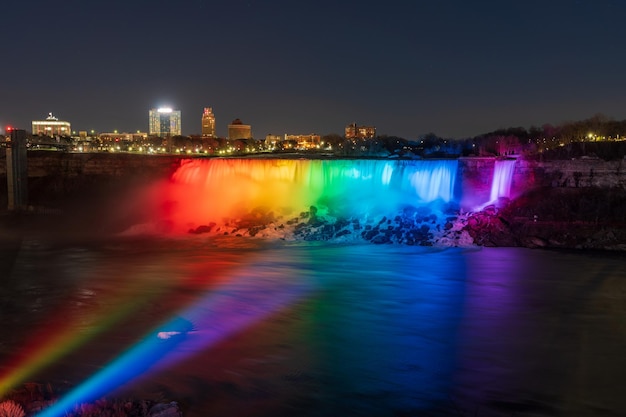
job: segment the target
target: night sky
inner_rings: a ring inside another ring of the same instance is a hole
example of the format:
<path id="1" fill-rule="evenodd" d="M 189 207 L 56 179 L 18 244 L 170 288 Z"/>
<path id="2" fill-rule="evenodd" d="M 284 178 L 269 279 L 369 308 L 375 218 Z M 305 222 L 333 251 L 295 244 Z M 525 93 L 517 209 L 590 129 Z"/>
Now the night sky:
<path id="1" fill-rule="evenodd" d="M 469 137 L 504 127 L 530 127 L 588 118 L 599 113 L 618 120 L 626 119 L 626 2 L 602 0 L 473 1 L 467 0 L 415 1 L 303 1 L 102 0 L 10 1 L 0 5 L 0 50 L 3 59 L 0 74 L 0 131 L 6 124 L 31 131 L 31 121 L 44 118 L 49 112 L 72 123 L 72 130 L 121 131 L 148 131 L 148 109 L 167 105 L 182 111 L 183 134 L 199 134 L 202 107 L 214 107 L 218 134 L 225 137 L 227 124 L 237 117 L 251 126 L 256 139 L 269 134 L 342 133 L 348 123 L 377 126 L 377 133 L 412 138 L 430 132 L 449 138 Z"/>

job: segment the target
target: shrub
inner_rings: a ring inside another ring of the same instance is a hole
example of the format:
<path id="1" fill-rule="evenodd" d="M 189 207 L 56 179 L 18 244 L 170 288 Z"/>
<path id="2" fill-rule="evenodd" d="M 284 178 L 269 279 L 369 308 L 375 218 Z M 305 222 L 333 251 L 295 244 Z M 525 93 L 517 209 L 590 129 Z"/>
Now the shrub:
<path id="1" fill-rule="evenodd" d="M 24 417 L 25 413 L 22 406 L 11 400 L 7 400 L 0 403 L 0 417 Z"/>

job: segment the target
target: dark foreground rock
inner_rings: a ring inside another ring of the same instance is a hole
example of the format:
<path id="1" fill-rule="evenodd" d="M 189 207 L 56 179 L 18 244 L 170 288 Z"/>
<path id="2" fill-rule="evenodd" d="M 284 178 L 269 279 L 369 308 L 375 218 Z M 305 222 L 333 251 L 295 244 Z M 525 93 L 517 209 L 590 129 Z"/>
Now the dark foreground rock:
<path id="1" fill-rule="evenodd" d="M 108 416 L 113 417 L 182 417 L 183 413 L 178 403 L 174 401 L 158 401 L 139 399 L 103 398 L 93 402 L 76 404 L 74 408 L 63 415 L 67 417 L 104 417 Z M 21 387 L 12 391 L 0 399 L 0 416 L 15 417 L 26 417 L 35 415 L 55 404 L 62 393 L 55 390 L 50 384 L 26 383 Z"/>
<path id="2" fill-rule="evenodd" d="M 558 248 L 611 250 L 626 251 L 626 191 L 619 189 L 587 188 L 572 189 L 554 188 L 542 188 L 533 190 L 517 199 L 501 203 L 500 207 L 490 206 L 479 212 L 473 213 L 468 217 L 466 230 L 478 246 L 514 246 L 534 248 Z"/>
<path id="3" fill-rule="evenodd" d="M 397 212 L 387 215 L 371 216 L 366 213 L 350 217 L 332 216 L 332 208 L 312 206 L 298 214 L 279 214 L 258 208 L 236 219 L 229 219 L 220 224 L 211 222 L 188 229 L 190 234 L 207 234 L 244 236 L 295 241 L 369 242 L 373 244 L 399 244 L 415 246 L 466 246 L 472 244 L 471 238 L 462 229 L 465 224 L 459 217 L 459 209 L 453 205 L 436 208 L 407 206 Z"/>
<path id="4" fill-rule="evenodd" d="M 464 212 L 454 205 L 450 205 L 436 209 L 425 207 L 406 207 L 397 212 L 377 217 L 357 216 L 349 218 L 333 217 L 329 208 L 312 207 L 296 216 L 287 217 L 258 208 L 238 219 L 232 219 L 220 225 L 213 222 L 190 229 L 190 233 L 197 234 L 208 233 L 308 241 L 363 241 L 375 244 L 396 244 L 426 246 L 467 246 L 587 249 L 626 251 L 626 191 L 619 189 L 581 188 L 577 189 L 548 188 L 534 190 L 514 200 L 502 199 L 495 204 L 474 212 Z"/>

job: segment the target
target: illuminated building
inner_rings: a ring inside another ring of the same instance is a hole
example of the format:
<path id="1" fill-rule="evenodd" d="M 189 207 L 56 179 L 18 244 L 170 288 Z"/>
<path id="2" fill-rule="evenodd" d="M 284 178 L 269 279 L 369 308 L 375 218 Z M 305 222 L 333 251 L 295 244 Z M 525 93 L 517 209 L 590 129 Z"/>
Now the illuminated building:
<path id="1" fill-rule="evenodd" d="M 181 112 L 178 110 L 174 110 L 170 108 L 160 108 L 158 109 L 151 109 L 149 112 L 149 134 L 153 136 L 165 137 L 180 136 L 182 131 L 181 124 Z"/>
<path id="2" fill-rule="evenodd" d="M 252 138 L 251 127 L 252 126 L 243 124 L 241 120 L 237 118 L 232 123 L 228 125 L 228 139 L 234 140 L 235 139 L 248 139 Z"/>
<path id="3" fill-rule="evenodd" d="M 71 136 L 71 124 L 66 121 L 61 121 L 54 117 L 52 113 L 49 113 L 48 117 L 44 120 L 36 121 L 32 121 L 32 135 L 41 135 L 53 137 L 54 136 Z"/>
<path id="4" fill-rule="evenodd" d="M 265 146 L 270 149 L 272 149 L 276 147 L 278 143 L 282 141 L 282 137 L 283 136 L 279 135 L 267 134 L 265 140 Z"/>
<path id="5" fill-rule="evenodd" d="M 297 149 L 311 149 L 318 148 L 321 142 L 321 138 L 320 135 L 313 134 L 307 135 L 287 135 L 286 133 L 285 138 L 286 141 L 293 141 L 297 142 Z"/>
<path id="6" fill-rule="evenodd" d="M 306 150 L 319 148 L 321 144 L 321 136 L 316 134 L 302 135 L 294 135 L 290 134 L 278 135 L 267 134 L 265 140 L 265 146 L 268 148 L 273 149 L 279 146 L 285 149 L 292 149 Z"/>
<path id="7" fill-rule="evenodd" d="M 212 111 L 212 107 L 204 108 L 202 119 L 202 133 L 201 131 L 203 137 L 212 137 L 210 138 L 216 137 L 215 122 L 215 117 Z"/>
<path id="8" fill-rule="evenodd" d="M 125 142 L 132 143 L 134 142 L 139 143 L 147 139 L 147 133 L 138 131 L 134 133 L 121 132 L 123 133 L 113 132 L 103 132 L 98 135 L 98 139 L 103 143 Z"/>
<path id="9" fill-rule="evenodd" d="M 358 126 L 354 123 L 349 125 L 345 129 L 345 137 L 348 139 L 356 139 L 354 138 L 363 139 L 368 139 L 376 137 L 376 128 L 373 126 Z"/>

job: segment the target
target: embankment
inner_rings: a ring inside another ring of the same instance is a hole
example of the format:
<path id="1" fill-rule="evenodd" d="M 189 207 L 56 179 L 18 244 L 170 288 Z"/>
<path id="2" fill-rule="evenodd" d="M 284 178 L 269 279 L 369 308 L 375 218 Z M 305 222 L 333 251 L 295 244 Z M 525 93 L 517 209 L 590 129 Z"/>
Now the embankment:
<path id="1" fill-rule="evenodd" d="M 508 246 L 616 249 L 626 249 L 626 160 L 609 161 L 593 158 L 541 162 L 517 159 L 512 177 L 510 196 L 480 210 L 475 209 L 475 203 L 487 200 L 490 192 L 496 158 L 459 158 L 457 177 L 458 210 L 454 213 L 449 208 L 443 218 L 427 221 L 429 214 L 410 212 L 410 218 L 399 212 L 400 217 L 387 217 L 385 225 L 378 218 L 370 226 L 345 218 L 331 224 L 322 224 L 320 215 L 310 221 L 309 206 L 301 219 L 285 219 L 285 224 L 276 224 L 257 212 L 245 219 L 245 227 L 231 227 L 228 231 L 246 235 L 272 235 L 262 231 L 285 226 L 287 221 L 292 221 L 295 236 L 325 240 L 350 234 L 375 243 L 395 242 L 417 244 L 449 243 L 469 234 L 475 244 L 486 246 Z M 49 223 L 46 213 L 64 230 L 117 230 L 133 223 L 132 214 L 118 212 L 120 203 L 131 204 L 136 191 L 151 183 L 168 178 L 180 167 L 183 157 L 101 153 L 89 154 L 38 151 L 28 153 L 28 189 L 31 212 L 44 214 L 42 222 Z M 4 152 L 0 152 L 0 207 L 7 207 L 6 164 Z M 195 226 L 194 231 L 206 231 L 212 228 Z M 141 213 L 141 207 L 136 207 L 128 213 Z M 260 219 L 257 225 L 251 221 L 254 217 Z"/>

